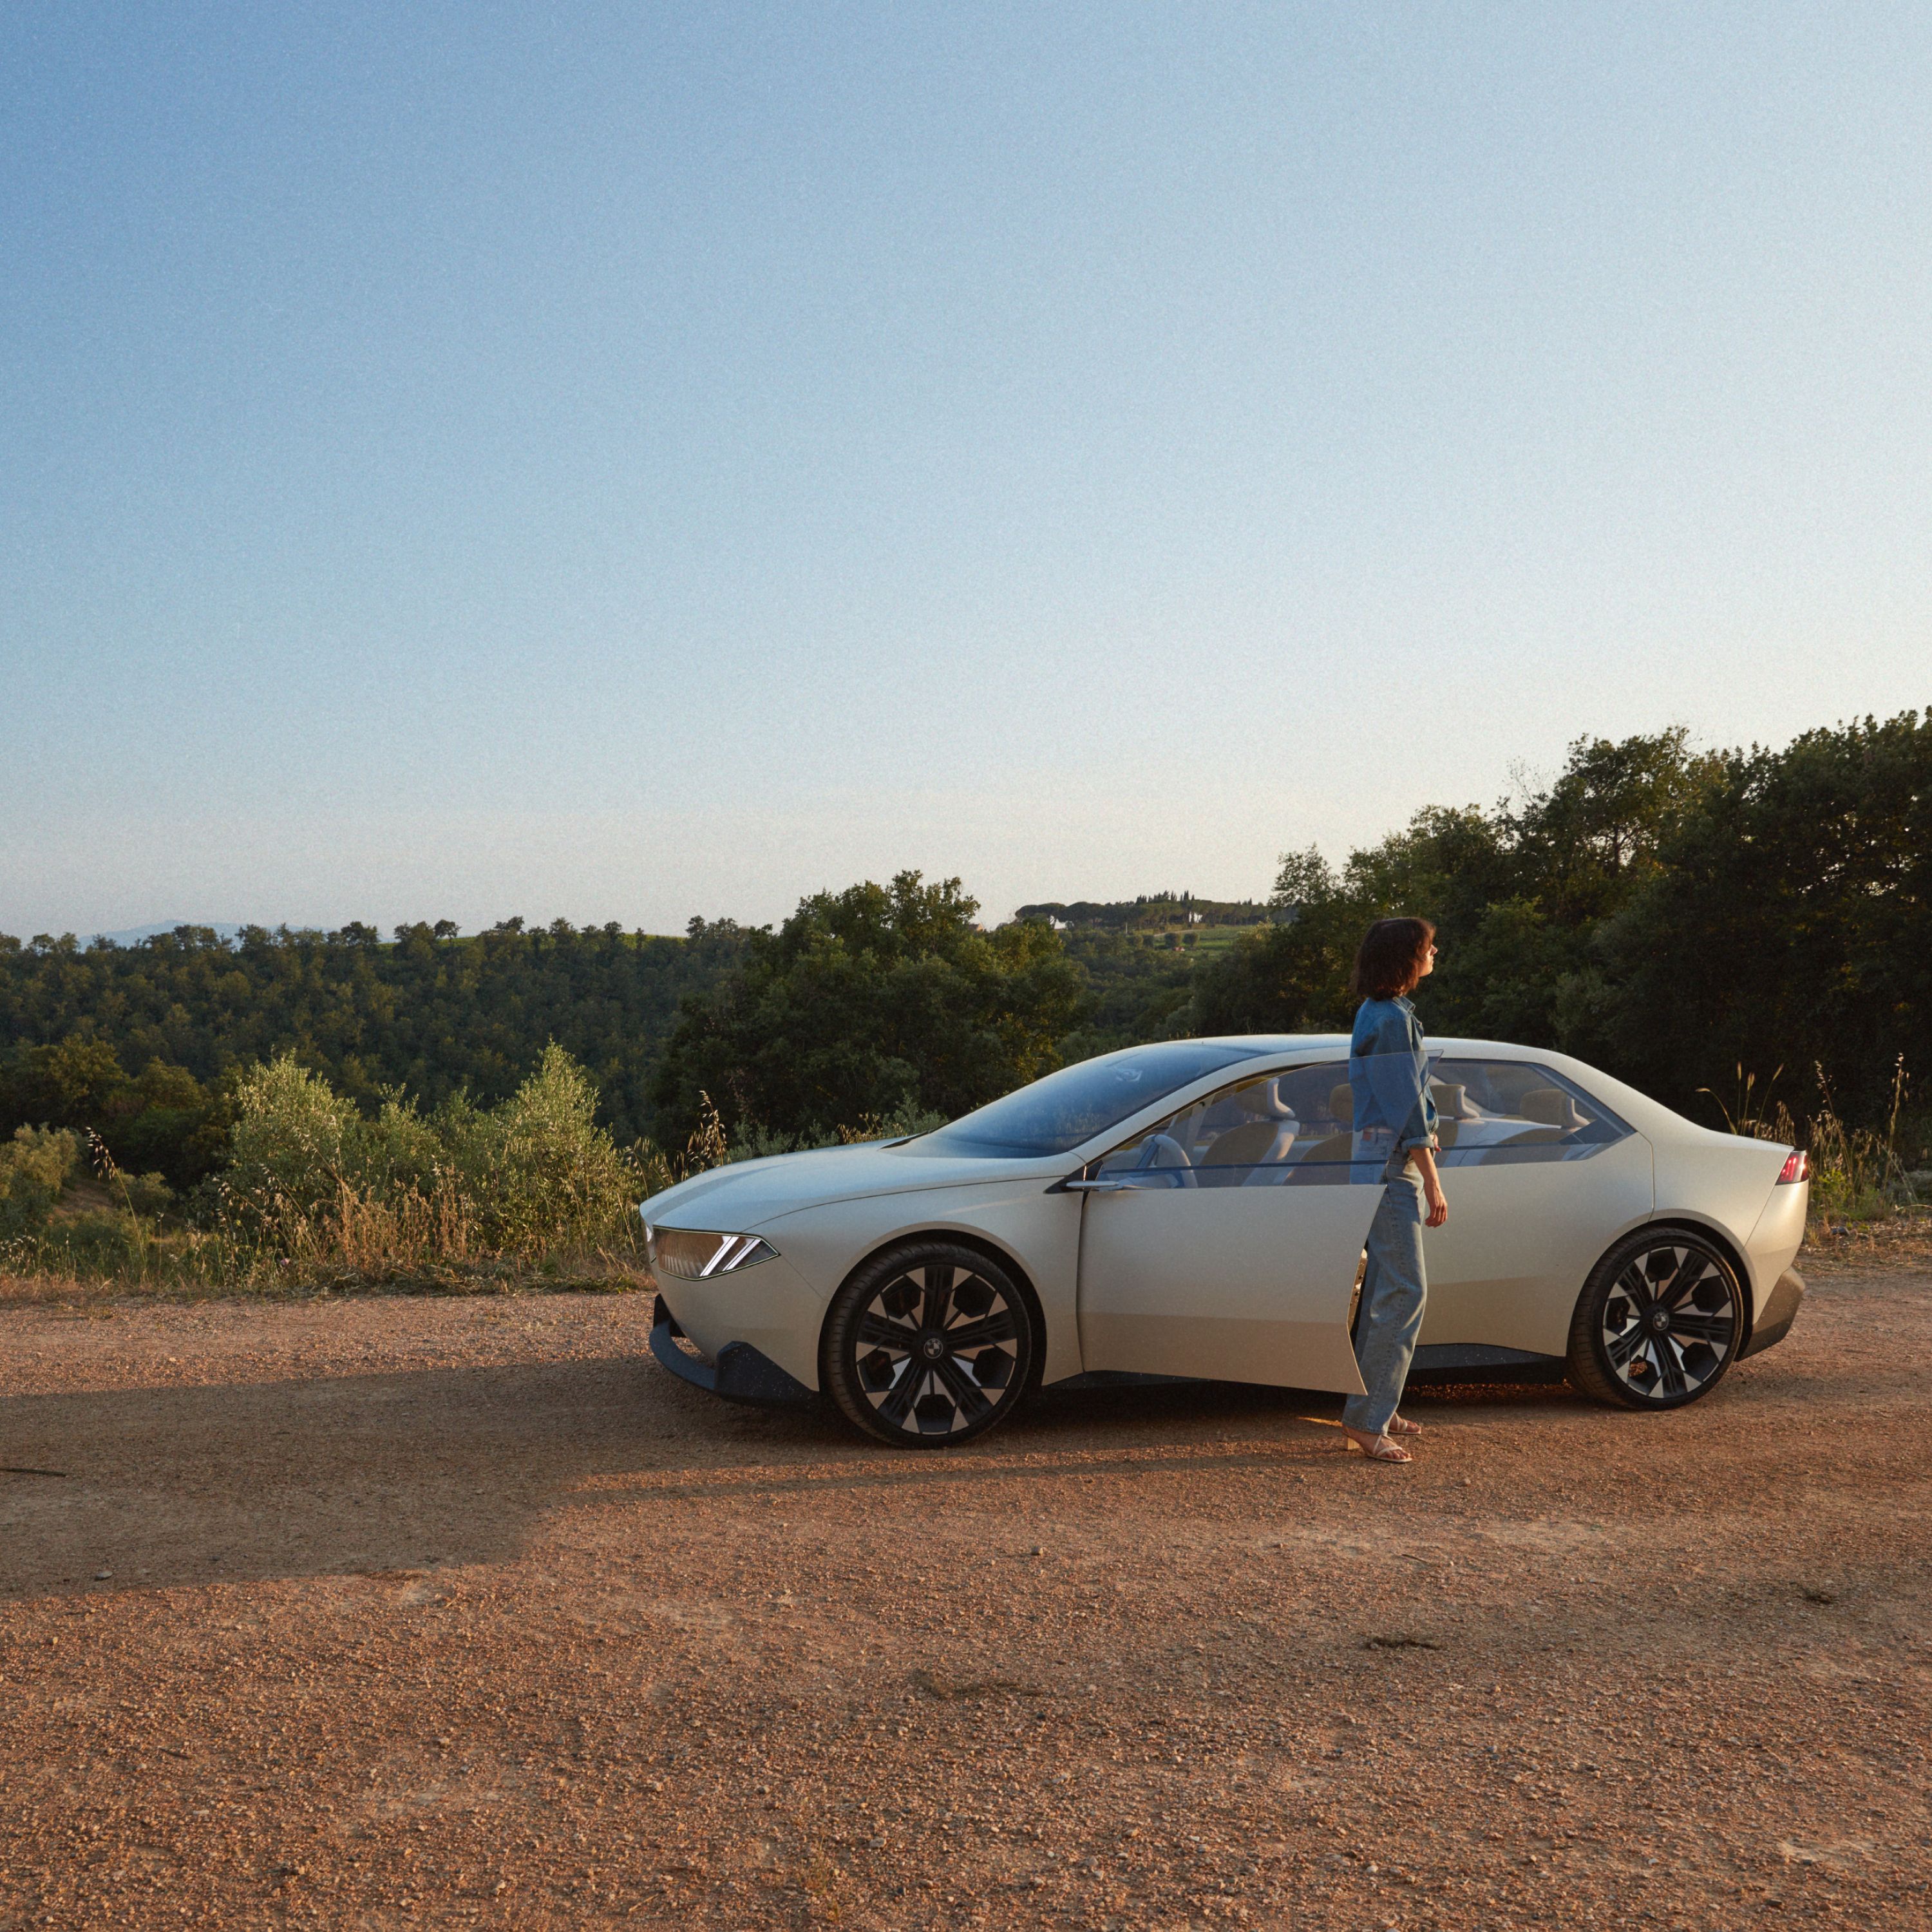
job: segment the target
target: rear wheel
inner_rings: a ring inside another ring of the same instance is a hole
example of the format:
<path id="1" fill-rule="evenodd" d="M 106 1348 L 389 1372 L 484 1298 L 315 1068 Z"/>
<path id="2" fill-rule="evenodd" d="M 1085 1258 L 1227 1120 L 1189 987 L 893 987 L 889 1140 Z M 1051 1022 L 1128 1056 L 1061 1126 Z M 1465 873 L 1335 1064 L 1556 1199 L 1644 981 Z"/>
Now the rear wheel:
<path id="1" fill-rule="evenodd" d="M 936 1240 L 910 1244 L 868 1262 L 835 1295 L 822 1334 L 821 1384 L 850 1422 L 884 1442 L 910 1448 L 946 1447 L 970 1439 L 999 1424 L 1019 1407 L 1037 1378 L 1042 1352 L 1030 1303 L 1012 1273 L 978 1250 L 956 1242 Z"/>
<path id="2" fill-rule="evenodd" d="M 1599 1400 L 1640 1409 L 1664 1410 L 1682 1406 L 1710 1392 L 1736 1360 L 1745 1332 L 1745 1306 L 1742 1288 L 1733 1265 L 1712 1242 L 1687 1228 L 1646 1230 L 1621 1242 L 1597 1265 L 1580 1298 L 1570 1336 L 1567 1366 L 1574 1384 Z"/>

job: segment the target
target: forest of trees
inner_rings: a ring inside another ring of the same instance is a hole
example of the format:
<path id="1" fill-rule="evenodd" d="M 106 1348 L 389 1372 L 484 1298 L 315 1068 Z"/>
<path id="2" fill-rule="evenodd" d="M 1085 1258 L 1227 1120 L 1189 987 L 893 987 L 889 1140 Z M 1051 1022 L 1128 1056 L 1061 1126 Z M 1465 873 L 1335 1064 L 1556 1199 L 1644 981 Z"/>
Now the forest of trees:
<path id="1" fill-rule="evenodd" d="M 1391 910 L 1424 914 L 1441 928 L 1441 965 L 1418 998 L 1430 1030 L 1510 1040 L 1571 1052 L 1714 1124 L 1746 1073 L 1804 1118 L 1826 1091 L 1848 1120 L 1882 1120 L 1899 1069 L 1919 1081 L 1932 1060 L 1932 712 L 1808 732 L 1783 748 L 1699 752 L 1680 731 L 1577 743 L 1553 781 L 1495 805 L 1436 807 L 1336 866 L 1311 849 L 1284 858 L 1266 920 L 1201 960 L 1140 944 L 1129 920 L 1084 920 L 1065 932 L 1037 918 L 984 932 L 958 880 L 926 884 L 915 874 L 810 897 L 776 931 L 697 920 L 682 938 L 514 921 L 466 938 L 448 923 L 320 933 L 248 929 L 232 945 L 190 927 L 130 946 L 0 938 L 0 1136 L 21 1126 L 95 1132 L 122 1166 L 190 1189 L 226 1157 L 236 1083 L 248 1070 L 288 1051 L 370 1117 L 397 1091 L 432 1109 L 463 1094 L 485 1107 L 508 1101 L 555 1042 L 588 1072 L 614 1138 L 682 1144 L 708 1094 L 732 1133 L 821 1134 L 897 1114 L 955 1114 L 1062 1063 L 1130 1042 L 1197 1032 L 1328 1030 L 1348 1024 L 1348 967 L 1364 923 Z M 1928 1117 L 1914 1090 L 1906 1119 L 1922 1144 Z"/>
<path id="2" fill-rule="evenodd" d="M 1297 914 L 1198 973 L 1190 1016 L 1198 1030 L 1312 1030 L 1348 1024 L 1348 963 L 1365 921 L 1392 910 L 1420 912 L 1438 923 L 1441 958 L 1417 1002 L 1428 1030 L 1553 1046 L 1600 1065 L 1693 1116 L 1718 1123 L 1717 1098 L 1735 1103 L 1744 1071 L 1760 1101 L 1772 1088 L 1801 1121 L 1828 1099 L 1847 1120 L 1876 1125 L 1888 1115 L 1898 1072 L 1922 1082 L 1932 1061 L 1932 712 L 1808 732 L 1784 748 L 1698 753 L 1681 731 L 1576 745 L 1553 783 L 1490 810 L 1433 809 L 1336 870 L 1311 850 L 1284 860 L 1275 897 Z M 1928 1120 L 1922 1093 L 1910 1116 L 1922 1142 Z"/>
<path id="3" fill-rule="evenodd" d="M 599 1090 L 601 1117 L 621 1142 L 649 1130 L 657 1061 L 683 996 L 710 987 L 739 956 L 747 935 L 731 922 L 695 922 L 681 939 L 558 924 L 531 931 L 518 920 L 465 939 L 448 922 L 401 927 L 388 942 L 365 926 L 327 934 L 247 928 L 233 946 L 190 927 L 125 947 L 40 937 L 26 944 L 0 935 L 0 1136 L 23 1124 L 96 1130 L 124 1168 L 160 1172 L 176 1187 L 193 1185 L 219 1158 L 227 1136 L 232 1082 L 244 1068 L 290 1050 L 367 1112 L 397 1088 L 432 1108 L 464 1091 L 484 1105 L 507 1100 L 554 1041 L 588 1070 Z"/>

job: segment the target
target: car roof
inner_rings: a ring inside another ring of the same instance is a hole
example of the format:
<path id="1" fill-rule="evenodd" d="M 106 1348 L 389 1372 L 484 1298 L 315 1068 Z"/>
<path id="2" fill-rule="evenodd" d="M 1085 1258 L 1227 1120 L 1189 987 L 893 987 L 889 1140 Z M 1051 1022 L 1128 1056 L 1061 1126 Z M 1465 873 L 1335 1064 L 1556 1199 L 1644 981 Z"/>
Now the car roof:
<path id="1" fill-rule="evenodd" d="M 1246 1050 L 1252 1058 L 1271 1057 L 1285 1054 L 1347 1053 L 1352 1036 L 1346 1032 L 1323 1034 L 1235 1035 L 1206 1036 L 1204 1043 Z M 1428 1036 L 1424 1047 L 1430 1054 L 1452 1054 L 1460 1058 L 1479 1054 L 1508 1058 L 1552 1056 L 1555 1049 L 1532 1048 L 1518 1043 L 1452 1036 Z"/>

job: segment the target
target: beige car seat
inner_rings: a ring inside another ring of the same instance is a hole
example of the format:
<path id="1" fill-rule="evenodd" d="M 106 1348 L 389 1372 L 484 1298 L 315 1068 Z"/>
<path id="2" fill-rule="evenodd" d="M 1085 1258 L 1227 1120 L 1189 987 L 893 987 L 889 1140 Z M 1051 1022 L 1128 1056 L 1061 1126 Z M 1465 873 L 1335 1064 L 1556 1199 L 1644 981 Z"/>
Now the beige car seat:
<path id="1" fill-rule="evenodd" d="M 1570 1094 L 1552 1086 L 1529 1090 L 1518 1103 L 1520 1116 L 1566 1134 L 1577 1131 L 1589 1124 Z"/>
<path id="2" fill-rule="evenodd" d="M 1294 1143 L 1299 1124 L 1291 1116 L 1285 1120 L 1262 1119 L 1247 1121 L 1225 1131 L 1216 1138 L 1197 1163 L 1199 1166 L 1220 1168 L 1275 1166 L 1284 1161 Z"/>

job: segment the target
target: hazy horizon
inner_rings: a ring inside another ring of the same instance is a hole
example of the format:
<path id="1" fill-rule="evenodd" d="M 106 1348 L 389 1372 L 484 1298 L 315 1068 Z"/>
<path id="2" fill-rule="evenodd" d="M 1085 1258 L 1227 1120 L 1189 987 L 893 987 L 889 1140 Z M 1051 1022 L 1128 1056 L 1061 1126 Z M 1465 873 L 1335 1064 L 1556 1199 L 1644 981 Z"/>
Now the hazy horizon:
<path id="1" fill-rule="evenodd" d="M 1731 746 L 1932 703 L 1932 17 L 1918 8 L 1424 7 L 764 7 L 262 10 L 228 4 L 10 11 L 0 27 L 0 932 L 124 931 L 176 910 L 274 923 L 566 919 L 677 932 L 693 914 L 770 922 L 809 892 L 908 868 L 962 878 L 993 918 L 1022 902 L 1180 886 L 1226 898 L 1264 896 L 1283 849 L 1370 844 L 1426 803 L 1491 805 L 1575 739 L 1687 725 L 1702 743 Z"/>

